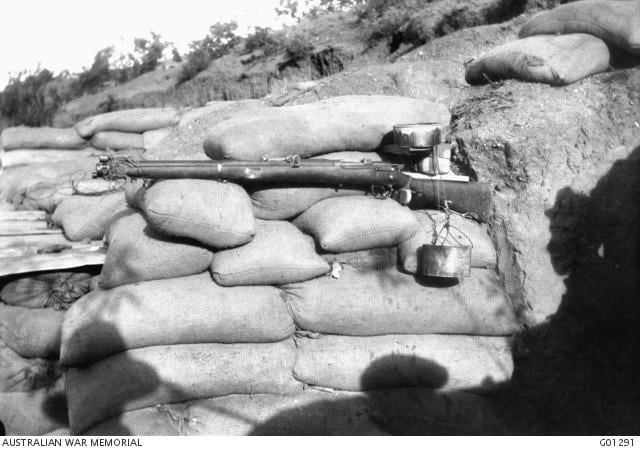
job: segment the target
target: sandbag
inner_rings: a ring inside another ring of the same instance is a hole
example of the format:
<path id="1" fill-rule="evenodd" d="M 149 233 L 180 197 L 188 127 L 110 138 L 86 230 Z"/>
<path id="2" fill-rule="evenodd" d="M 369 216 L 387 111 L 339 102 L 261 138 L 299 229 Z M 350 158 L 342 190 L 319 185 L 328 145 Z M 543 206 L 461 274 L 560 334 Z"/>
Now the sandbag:
<path id="1" fill-rule="evenodd" d="M 305 211 L 314 204 L 323 199 L 341 196 L 366 195 L 367 189 L 343 189 L 331 187 L 277 187 L 257 190 L 251 193 L 251 198 L 256 218 L 267 220 L 282 220 L 289 219 Z M 311 158 L 312 159 L 327 159 L 351 161 L 361 161 L 366 158 L 375 161 L 381 161 L 382 159 L 379 154 L 371 152 L 348 152 L 336 152 Z"/>
<path id="2" fill-rule="evenodd" d="M 533 16 L 521 29 L 519 33 L 520 37 L 544 34 L 554 34 L 587 33 L 598 37 L 610 45 L 618 47 L 634 55 L 640 55 L 640 3 L 636 1 L 612 0 L 586 0 L 565 4 L 551 10 L 541 12 Z"/>
<path id="3" fill-rule="evenodd" d="M 6 345 L 1 339 L 0 341 L 0 392 L 27 392 L 47 387 L 52 387 L 61 375 L 59 368 L 53 361 L 39 358 L 23 358 Z"/>
<path id="4" fill-rule="evenodd" d="M 143 137 L 143 146 L 148 152 L 162 151 L 161 147 L 163 141 L 171 136 L 175 129 L 172 127 L 166 127 L 168 128 L 163 128 L 146 131 L 142 133 Z"/>
<path id="5" fill-rule="evenodd" d="M 251 193 L 251 198 L 254 214 L 256 218 L 266 220 L 283 220 L 290 219 L 305 211 L 310 207 L 318 202 L 327 198 L 346 196 L 366 195 L 367 190 L 347 189 L 336 189 L 328 187 L 297 187 L 293 188 L 268 188 L 259 190 Z"/>
<path id="6" fill-rule="evenodd" d="M 490 392 L 500 383 L 508 382 L 514 369 L 508 338 L 496 337 L 452 335 L 394 335 L 366 337 L 324 335 L 316 339 L 298 338 L 298 350 L 294 371 L 295 378 L 306 384 L 343 390 L 358 391 L 389 387 L 421 387 L 479 392 Z"/>
<path id="7" fill-rule="evenodd" d="M 170 133 L 153 145 L 147 147 L 147 139 L 145 145 L 149 159 L 166 160 L 208 160 L 202 149 L 202 143 L 207 132 L 211 127 L 220 122 L 229 119 L 235 115 L 246 111 L 265 107 L 264 100 L 248 99 L 235 101 L 220 101 L 213 105 L 209 105 L 199 108 L 194 108 L 183 112 L 177 126 L 173 127 Z"/>
<path id="8" fill-rule="evenodd" d="M 59 353 L 61 330 L 64 313 L 50 308 L 40 309 L 33 309 L 0 304 L 0 338 L 12 349 L 21 356 L 28 358 L 57 358 Z"/>
<path id="9" fill-rule="evenodd" d="M 368 391 L 368 405 L 376 422 L 384 429 L 393 435 L 415 436 L 422 435 L 456 436 L 469 435 L 497 435 L 510 434 L 504 423 L 501 412 L 492 398 L 466 392 L 435 390 L 423 388 L 397 388 L 372 391 Z"/>
<path id="10" fill-rule="evenodd" d="M 143 216 L 139 213 L 129 209 L 115 215 L 107 229 L 105 237 L 108 245 L 107 254 L 100 275 L 99 287 L 106 289 L 122 285 L 158 279 L 163 279 L 191 275 L 206 271 L 211 261 L 212 253 L 208 250 L 197 245 L 193 241 L 175 238 L 170 240 L 164 237 L 148 226 Z"/>
<path id="11" fill-rule="evenodd" d="M 15 306 L 19 306 L 27 308 L 51 308 L 59 310 L 67 310 L 72 303 L 89 291 L 91 274 L 84 272 L 47 272 L 29 276 L 25 276 L 11 280 L 5 284 L 0 292 L 0 297 L 4 303 Z"/>
<path id="12" fill-rule="evenodd" d="M 99 284 L 100 280 L 100 276 L 98 275 L 92 277 L 91 278 L 89 282 L 89 291 L 94 291 L 100 289 Z"/>
<path id="13" fill-rule="evenodd" d="M 328 263 L 332 266 L 332 277 L 337 278 L 341 277 L 341 269 L 345 266 L 349 266 L 353 268 L 364 270 L 379 270 L 387 268 L 395 268 L 397 264 L 398 247 L 383 247 L 379 248 L 340 253 L 321 253 L 320 256 Z M 336 273 L 335 271 L 336 264 L 341 265 Z"/>
<path id="14" fill-rule="evenodd" d="M 117 191 L 125 183 L 118 183 L 101 179 L 83 179 L 75 180 L 73 176 L 65 180 L 54 180 L 38 182 L 21 190 L 13 197 L 12 202 L 16 210 L 42 210 L 51 213 L 57 208 L 61 201 L 74 195 L 91 195 L 95 196 Z M 79 176 L 85 176 L 80 173 Z"/>
<path id="15" fill-rule="evenodd" d="M 72 128 L 29 127 L 22 126 L 5 128 L 0 135 L 2 146 L 5 150 L 24 149 L 80 149 L 87 146 L 87 142 Z"/>
<path id="16" fill-rule="evenodd" d="M 64 427 L 65 428 L 59 428 L 50 432 L 44 434 L 43 436 L 71 436 L 70 431 L 68 428 Z"/>
<path id="17" fill-rule="evenodd" d="M 62 227 L 67 238 L 72 241 L 81 241 L 85 239 L 96 240 L 101 240 L 104 236 L 106 228 L 113 216 L 117 213 L 127 209 L 124 192 L 120 192 L 99 196 L 85 196 L 75 195 L 62 200 L 55 210 L 52 218 L 55 225 Z"/>
<path id="18" fill-rule="evenodd" d="M 61 149 L 19 149 L 6 152 L 0 153 L 1 167 L 10 167 L 30 164 L 55 162 L 73 160 L 78 158 L 95 157 L 103 153 L 95 148 L 86 148 L 77 150 Z"/>
<path id="19" fill-rule="evenodd" d="M 394 246 L 411 237 L 420 227 L 420 223 L 410 209 L 391 199 L 380 200 L 369 197 L 352 197 L 328 198 L 318 202 L 294 220 L 294 224 L 304 232 L 313 236 L 317 244 L 325 251 L 337 253 L 374 248 Z"/>
<path id="20" fill-rule="evenodd" d="M 175 421 L 166 405 L 155 405 L 155 406 L 122 413 L 110 419 L 108 419 L 79 434 L 83 436 L 180 436 L 185 425 L 181 422 Z"/>
<path id="21" fill-rule="evenodd" d="M 344 150 L 363 151 L 373 151 L 381 145 L 385 136 L 390 136 L 394 125 L 400 123 L 433 122 L 449 125 L 450 114 L 446 106 L 425 100 L 387 96 L 343 96 L 326 99 L 311 104 L 262 109 L 241 114 L 213 126 L 206 135 L 203 145 L 206 155 L 215 160 L 224 159 L 259 160 L 263 157 L 283 157 L 294 154 L 306 157 Z"/>
<path id="22" fill-rule="evenodd" d="M 112 435 L 125 430 L 131 435 L 190 435 L 223 436 L 267 435 L 278 436 L 294 435 L 298 436 L 307 435 L 323 436 L 340 435 L 382 435 L 386 434 L 372 419 L 367 399 L 362 393 L 344 392 L 325 392 L 309 389 L 299 394 L 286 396 L 270 394 L 242 395 L 231 395 L 222 397 L 196 400 L 184 403 L 161 405 L 125 413 L 119 417 L 106 421 L 84 433 L 90 435 Z"/>
<path id="23" fill-rule="evenodd" d="M 226 248 L 235 247 L 249 242 L 255 233 L 255 223 L 250 199 L 245 190 L 237 184 L 220 182 L 211 180 L 183 179 L 179 180 L 167 180 L 154 183 L 149 189 L 139 191 L 137 195 L 142 195 L 135 202 L 142 210 L 150 226 L 164 235 L 191 238 L 209 247 L 218 248 Z"/>
<path id="24" fill-rule="evenodd" d="M 432 210 L 423 210 L 421 211 L 414 211 L 421 225 L 420 229 L 410 238 L 401 243 L 398 247 L 398 258 L 402 268 L 405 272 L 413 274 L 418 273 L 418 252 L 422 245 L 432 245 L 434 240 L 434 230 L 437 237 L 436 245 L 472 245 L 471 254 L 471 267 L 494 267 L 498 261 L 496 251 L 486 226 L 471 220 L 455 214 L 450 216 L 450 225 L 448 233 L 446 227 L 446 217 L 444 213 Z"/>
<path id="25" fill-rule="evenodd" d="M 429 334 L 510 335 L 520 330 L 516 316 L 509 300 L 503 292 L 496 274 L 490 270 L 474 269 L 471 277 L 461 279 L 459 284 L 449 287 L 420 284 L 410 275 L 399 273 L 395 268 L 375 271 L 362 271 L 345 265 L 338 278 L 324 277 L 300 283 L 281 286 L 287 295 L 287 304 L 298 327 L 302 329 L 322 333 L 358 336 L 368 336 L 390 334 Z"/>
<path id="26" fill-rule="evenodd" d="M 154 180 L 146 180 L 139 178 L 135 178 L 133 179 L 129 179 L 124 185 L 125 198 L 127 203 L 131 208 L 142 211 L 144 204 L 143 205 L 144 196 L 148 188 L 154 184 Z"/>
<path id="27" fill-rule="evenodd" d="M 70 427 L 73 433 L 79 433 L 94 425 L 123 412 L 143 408 L 161 403 L 174 403 L 193 399 L 236 394 L 258 394 L 262 393 L 291 394 L 301 391 L 301 384 L 293 379 L 291 370 L 295 360 L 295 347 L 291 339 L 280 343 L 266 344 L 192 344 L 141 348 L 117 354 L 86 367 L 69 369 L 66 378 L 66 389 L 69 407 Z"/>
<path id="28" fill-rule="evenodd" d="M 470 84 L 483 84 L 499 80 L 510 79 L 544 83 L 558 86 L 572 83 L 590 75 L 605 71 L 609 68 L 610 54 L 607 45 L 599 38 L 586 34 L 570 34 L 555 36 L 543 35 L 530 37 L 506 43 L 483 54 L 466 65 L 465 79 Z"/>
<path id="29" fill-rule="evenodd" d="M 116 111 L 97 115 L 87 118 L 77 123 L 74 127 L 78 134 L 83 137 L 88 138 L 102 131 L 113 131 L 133 133 L 142 133 L 150 130 L 172 126 L 178 123 L 179 117 L 179 111 L 174 108 L 141 108 Z"/>
<path id="30" fill-rule="evenodd" d="M 295 328 L 278 289 L 267 286 L 223 288 L 214 283 L 208 273 L 186 277 L 153 281 L 92 292 L 81 299 L 67 313 L 63 324 L 60 360 L 65 366 L 82 365 L 121 351 L 149 346 L 200 343 L 260 343 L 281 341 L 291 336 Z"/>
<path id="31" fill-rule="evenodd" d="M 131 133 L 116 131 L 103 131 L 95 134 L 91 140 L 91 145 L 96 148 L 103 150 L 115 150 L 136 149 L 140 149 L 144 148 L 144 144 L 143 135 L 139 133 Z"/>
<path id="32" fill-rule="evenodd" d="M 68 426 L 66 401 L 64 395 L 64 388 L 56 387 L 56 389 L 41 389 L 31 392 L 22 392 L 0 393 L 0 422 L 4 425 L 6 436 L 38 436 Z"/>
<path id="33" fill-rule="evenodd" d="M 244 246 L 218 252 L 213 255 L 210 269 L 213 279 L 219 284 L 223 286 L 256 285 L 282 284 L 305 280 L 321 276 L 329 271 L 329 266 L 315 251 L 313 240 L 299 231 L 295 226 L 288 222 L 282 221 L 264 221 L 256 220 L 256 234 L 253 240 Z"/>

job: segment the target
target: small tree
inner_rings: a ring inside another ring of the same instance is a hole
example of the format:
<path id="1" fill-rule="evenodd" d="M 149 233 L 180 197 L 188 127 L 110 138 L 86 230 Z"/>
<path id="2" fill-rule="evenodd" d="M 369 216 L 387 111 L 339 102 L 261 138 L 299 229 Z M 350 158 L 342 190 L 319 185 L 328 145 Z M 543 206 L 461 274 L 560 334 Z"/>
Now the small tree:
<path id="1" fill-rule="evenodd" d="M 158 33 L 151 32 L 151 39 L 139 38 L 134 38 L 134 70 L 135 76 L 155 70 L 160 61 L 162 60 L 165 49 L 169 46 L 169 43 L 161 39 L 161 37 Z"/>
<path id="2" fill-rule="evenodd" d="M 210 27 L 208 35 L 202 40 L 192 42 L 190 46 L 193 51 L 202 51 L 212 60 L 216 59 L 226 54 L 236 45 L 240 42 L 240 37 L 236 35 L 237 23 L 234 21 L 225 23 L 216 23 Z"/>
<path id="3" fill-rule="evenodd" d="M 247 37 L 244 42 L 244 53 L 250 53 L 256 50 L 261 49 L 264 53 L 264 55 L 270 55 L 275 53 L 281 48 L 281 40 L 277 39 L 273 32 L 268 28 L 256 27 L 253 33 L 248 36 Z"/>
<path id="4" fill-rule="evenodd" d="M 172 60 L 177 63 L 183 62 L 182 61 L 182 57 L 179 52 L 177 48 L 174 47 L 172 50 Z"/>
<path id="5" fill-rule="evenodd" d="M 75 89 L 78 94 L 88 93 L 92 93 L 102 88 L 104 84 L 112 78 L 111 65 L 110 60 L 114 52 L 114 47 L 110 46 L 98 51 L 95 56 L 92 66 L 79 74 L 75 85 Z"/>
<path id="6" fill-rule="evenodd" d="M 307 57 L 313 52 L 314 46 L 310 40 L 304 35 L 299 33 L 294 35 L 287 39 L 285 46 L 285 49 L 287 56 L 290 60 L 297 61 L 303 59 Z"/>
<path id="7" fill-rule="evenodd" d="M 213 60 L 228 54 L 231 49 L 241 41 L 241 38 L 235 34 L 237 27 L 237 22 L 229 22 L 225 23 L 216 23 L 209 28 L 209 34 L 200 40 L 194 41 L 190 44 L 190 51 L 178 77 L 178 82 L 181 83 L 190 79 L 208 67 L 209 63 Z"/>
<path id="8" fill-rule="evenodd" d="M 299 2 L 298 0 L 279 0 L 279 7 L 275 7 L 275 12 L 280 16 L 288 16 L 295 19 L 301 18 L 298 16 Z"/>
<path id="9" fill-rule="evenodd" d="M 53 93 L 47 92 L 47 84 L 54 80 L 53 72 L 39 68 L 31 73 L 24 71 L 12 77 L 4 90 L 0 95 L 0 113 L 7 118 L 12 125 L 20 124 L 30 126 L 38 126 L 49 125 L 56 110 L 63 100 Z"/>
<path id="10" fill-rule="evenodd" d="M 298 20 L 305 16 L 316 16 L 323 13 L 341 11 L 347 11 L 364 5 L 370 2 L 370 0 L 304 0 L 303 4 L 298 0 L 279 0 L 279 6 L 274 9 L 279 16 L 288 16 Z"/>
<path id="11" fill-rule="evenodd" d="M 429 3 L 434 0 L 366 0 L 359 3 L 354 9 L 356 16 L 366 31 L 367 38 L 371 44 L 383 39 L 392 38 L 400 32 L 405 27 L 406 27 L 417 12 L 424 8 L 425 3 Z"/>

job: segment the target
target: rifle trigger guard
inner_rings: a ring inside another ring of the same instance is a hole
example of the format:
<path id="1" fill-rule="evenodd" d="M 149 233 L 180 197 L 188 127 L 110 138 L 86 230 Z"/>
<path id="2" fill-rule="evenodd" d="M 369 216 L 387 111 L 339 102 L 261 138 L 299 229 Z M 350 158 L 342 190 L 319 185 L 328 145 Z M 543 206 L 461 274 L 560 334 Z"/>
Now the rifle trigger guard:
<path id="1" fill-rule="evenodd" d="M 370 192 L 371 196 L 377 199 L 385 199 L 390 197 L 393 191 L 391 187 L 382 185 L 371 185 Z"/>

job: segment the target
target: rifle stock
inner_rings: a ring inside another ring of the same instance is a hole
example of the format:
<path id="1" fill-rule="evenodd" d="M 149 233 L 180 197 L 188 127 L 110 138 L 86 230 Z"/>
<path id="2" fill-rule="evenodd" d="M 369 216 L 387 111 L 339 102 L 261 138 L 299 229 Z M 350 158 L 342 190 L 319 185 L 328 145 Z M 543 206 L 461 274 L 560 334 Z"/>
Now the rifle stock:
<path id="1" fill-rule="evenodd" d="M 444 206 L 444 200 L 448 201 L 451 210 L 461 213 L 470 213 L 475 215 L 480 222 L 487 223 L 489 220 L 493 210 L 493 187 L 488 183 L 475 182 L 473 183 L 466 183 L 454 181 L 442 181 L 412 178 L 410 184 L 410 189 L 414 194 L 409 206 L 415 209 L 431 208 L 435 205 L 439 207 Z"/>

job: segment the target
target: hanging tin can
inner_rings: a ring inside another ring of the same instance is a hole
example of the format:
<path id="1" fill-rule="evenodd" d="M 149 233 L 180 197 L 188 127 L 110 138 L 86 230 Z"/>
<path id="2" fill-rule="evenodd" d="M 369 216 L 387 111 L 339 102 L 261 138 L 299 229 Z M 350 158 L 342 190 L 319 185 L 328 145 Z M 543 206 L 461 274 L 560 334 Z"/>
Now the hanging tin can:
<path id="1" fill-rule="evenodd" d="M 419 250 L 419 273 L 424 276 L 452 278 L 457 278 L 470 276 L 472 245 L 430 245 L 422 245 Z"/>
<path id="2" fill-rule="evenodd" d="M 445 225 L 436 234 L 436 228 L 434 225 L 434 237 L 432 243 L 421 246 L 418 250 L 418 272 L 424 276 L 451 278 L 457 278 L 470 276 L 471 263 L 473 243 L 469 237 L 456 227 L 450 224 L 450 210 L 446 207 L 445 212 L 447 216 Z M 462 244 L 457 238 L 463 237 L 468 241 L 469 245 Z M 451 229 L 456 231 L 461 234 L 456 238 L 455 234 L 451 234 Z M 456 245 L 447 244 L 450 238 Z M 439 243 L 442 235 L 446 230 L 445 235 Z"/>

